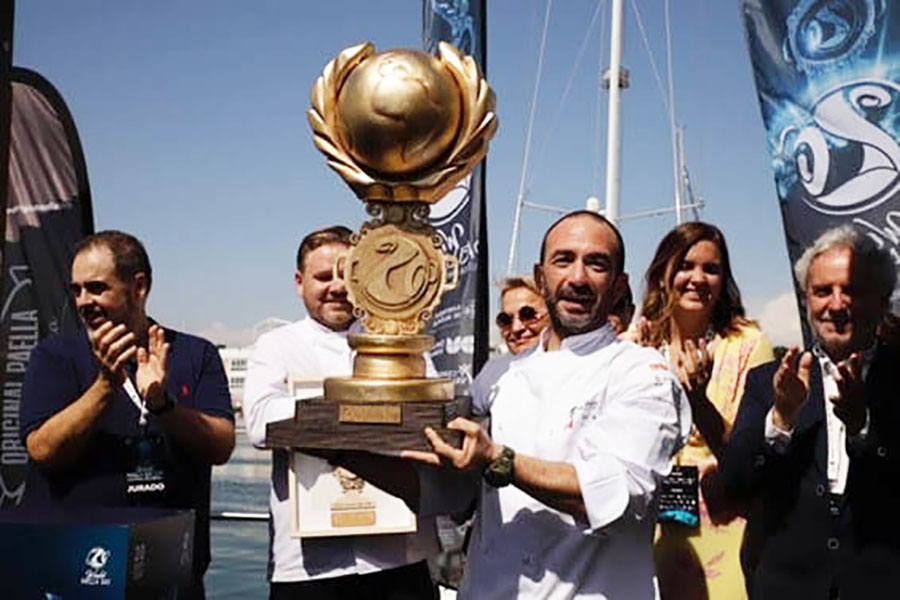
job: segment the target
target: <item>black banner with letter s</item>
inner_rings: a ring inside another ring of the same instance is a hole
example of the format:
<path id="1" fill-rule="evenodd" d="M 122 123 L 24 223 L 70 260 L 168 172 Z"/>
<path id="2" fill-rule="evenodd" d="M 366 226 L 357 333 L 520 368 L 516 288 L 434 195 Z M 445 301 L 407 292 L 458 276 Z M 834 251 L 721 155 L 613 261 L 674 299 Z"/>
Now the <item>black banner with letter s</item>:
<path id="1" fill-rule="evenodd" d="M 791 262 L 795 262 L 805 248 L 825 229 L 848 222 L 889 250 L 900 268 L 900 4 L 886 0 L 741 0 L 740 7 L 756 81 Z M 894 310 L 898 309 L 896 292 Z"/>
<path id="2" fill-rule="evenodd" d="M 489 302 L 488 254 L 485 197 L 485 161 L 482 161 L 473 171 L 441 200 L 432 206 L 430 221 L 444 241 L 443 250 L 459 259 L 460 273 L 457 288 L 445 294 L 439 307 L 435 310 L 429 331 L 436 339 L 431 356 L 439 375 L 454 379 L 458 393 L 467 393 L 472 380 L 488 358 Z M 449 42 L 464 53 L 473 56 L 482 73 L 486 73 L 486 8 L 484 0 L 423 0 L 423 44 L 426 51 L 435 52 L 439 41 Z"/>
<path id="3" fill-rule="evenodd" d="M 489 298 L 488 255 L 485 192 L 485 159 L 472 172 L 442 199 L 431 207 L 430 221 L 443 240 L 443 252 L 456 256 L 460 268 L 458 286 L 446 293 L 434 314 L 429 330 L 436 340 L 431 356 L 439 375 L 454 379 L 457 394 L 466 394 L 475 376 L 489 357 Z M 426 51 L 434 53 L 439 42 L 446 41 L 473 58 L 486 76 L 486 4 L 484 0 L 423 0 L 423 45 Z M 460 586 L 464 565 L 463 543 L 466 526 L 458 526 L 451 518 L 438 516 L 438 532 L 443 552 L 431 563 L 433 573 L 441 584 L 453 588 Z"/>
<path id="4" fill-rule="evenodd" d="M 61 97 L 49 82 L 34 71 L 13 67 L 11 71 L 11 114 L 9 126 L 9 157 L 5 240 L 2 257 L 2 294 L 0 298 L 0 373 L 2 377 L 0 422 L 0 508 L 17 505 L 23 497 L 27 454 L 19 439 L 19 420 L 22 386 L 31 351 L 41 338 L 49 334 L 73 331 L 77 326 L 77 317 L 68 291 L 69 273 L 74 245 L 93 229 L 89 188 L 82 149 L 70 114 Z"/>

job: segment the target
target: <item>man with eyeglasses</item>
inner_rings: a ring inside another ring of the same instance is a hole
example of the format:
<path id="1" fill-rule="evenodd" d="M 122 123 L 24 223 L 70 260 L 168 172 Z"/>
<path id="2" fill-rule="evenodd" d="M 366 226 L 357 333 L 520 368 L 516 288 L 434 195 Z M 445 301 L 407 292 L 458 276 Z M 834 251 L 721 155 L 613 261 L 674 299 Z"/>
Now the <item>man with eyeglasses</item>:
<path id="1" fill-rule="evenodd" d="M 501 309 L 496 318 L 496 323 L 511 354 L 517 355 L 535 346 L 539 340 L 540 333 L 547 326 L 548 322 L 546 306 L 538 288 L 532 278 L 527 276 L 518 276 L 505 278 L 501 285 Z"/>

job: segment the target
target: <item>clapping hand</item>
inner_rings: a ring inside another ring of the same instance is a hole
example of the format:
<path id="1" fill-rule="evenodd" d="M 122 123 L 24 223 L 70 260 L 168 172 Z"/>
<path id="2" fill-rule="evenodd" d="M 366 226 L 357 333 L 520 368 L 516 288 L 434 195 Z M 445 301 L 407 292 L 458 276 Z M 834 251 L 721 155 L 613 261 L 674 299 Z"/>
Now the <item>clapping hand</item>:
<path id="1" fill-rule="evenodd" d="M 707 397 L 707 388 L 713 369 L 713 344 L 709 344 L 703 339 L 696 341 L 687 339 L 678 346 L 670 345 L 670 362 L 675 373 L 686 392 L 691 406 L 694 424 L 715 457 L 720 455 L 726 442 L 728 426 L 716 407 Z"/>
<path id="2" fill-rule="evenodd" d="M 689 339 L 683 342 L 680 348 L 670 346 L 670 361 L 680 382 L 690 397 L 705 396 L 706 387 L 711 375 L 713 363 L 711 356 L 712 347 L 707 345 L 706 340 L 702 339 L 696 341 Z"/>
<path id="3" fill-rule="evenodd" d="M 806 400 L 810 386 L 810 371 L 813 359 L 812 352 L 804 352 L 798 359 L 799 349 L 795 346 L 790 349 L 783 358 L 773 378 L 773 397 L 774 401 L 773 424 L 780 429 L 788 431 L 792 430 L 798 412 Z"/>
<path id="4" fill-rule="evenodd" d="M 137 351 L 137 365 L 136 381 L 139 393 L 147 404 L 152 407 L 159 406 L 165 402 L 164 398 L 166 377 L 167 358 L 170 345 L 166 343 L 163 329 L 157 325 L 151 325 L 148 331 L 148 345 L 146 349 L 140 347 Z"/>
<path id="5" fill-rule="evenodd" d="M 100 366 L 100 374 L 108 380 L 113 385 L 121 385 L 125 378 L 124 365 L 134 357 L 138 349 L 135 343 L 136 339 L 135 334 L 127 330 L 124 324 L 115 325 L 110 321 L 106 321 L 96 329 L 89 332 L 89 338 L 93 353 Z"/>
<path id="6" fill-rule="evenodd" d="M 862 359 L 859 353 L 854 353 L 845 360 L 840 362 L 836 366 L 837 371 L 833 376 L 839 391 L 839 395 L 828 398 L 832 404 L 834 413 L 845 425 L 849 434 L 853 435 L 858 434 L 865 425 L 866 419 L 866 407 L 864 383 L 862 373 Z"/>

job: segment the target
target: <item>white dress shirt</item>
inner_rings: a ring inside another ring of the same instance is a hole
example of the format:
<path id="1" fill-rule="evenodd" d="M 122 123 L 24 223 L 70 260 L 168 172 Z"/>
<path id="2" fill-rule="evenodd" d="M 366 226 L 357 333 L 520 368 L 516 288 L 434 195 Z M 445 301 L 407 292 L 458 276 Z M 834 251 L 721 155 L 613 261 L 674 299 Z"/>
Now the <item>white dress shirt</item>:
<path id="1" fill-rule="evenodd" d="M 655 492 L 660 479 L 669 472 L 671 458 L 689 434 L 691 423 L 689 403 L 664 359 L 656 350 L 617 340 L 611 327 L 564 339 L 558 352 L 543 351 L 543 342 L 526 354 L 490 360 L 472 386 L 475 412 L 490 413 L 492 440 L 527 456 L 574 465 L 589 522 L 578 522 L 570 515 L 548 507 L 513 485 L 501 488 L 483 485 L 460 599 L 539 598 L 653 599 L 655 595 L 652 541 L 656 517 Z M 422 504 L 428 506 L 431 486 L 424 486 Z"/>
<path id="2" fill-rule="evenodd" d="M 411 534 L 299 539 L 290 536 L 290 520 L 287 490 L 288 452 L 275 449 L 273 456 L 270 502 L 271 521 L 269 579 L 274 582 L 288 582 L 369 573 L 417 562 L 438 551 L 433 519 L 419 518 L 417 533 Z M 312 381 L 307 390 L 309 397 L 321 396 L 322 392 L 321 381 L 330 376 L 346 376 L 352 373 L 352 355 L 344 332 L 334 332 L 308 317 L 302 320 L 270 331 L 257 340 L 249 361 L 243 405 L 248 437 L 254 445 L 261 448 L 265 442 L 266 424 L 294 417 L 295 401 L 287 392 L 288 376 Z M 306 456 L 305 460 L 321 460 Z"/>
<path id="3" fill-rule="evenodd" d="M 831 398 L 839 397 L 839 388 L 834 377 L 837 367 L 822 350 L 814 352 L 818 360 L 822 376 L 824 407 L 826 418 L 827 448 L 827 465 L 826 469 L 829 488 L 831 494 L 843 494 L 845 490 L 850 461 L 846 448 L 847 434 L 845 425 L 834 412 Z M 782 454 L 786 453 L 792 438 L 793 430 L 784 430 L 775 425 L 773 417 L 774 406 L 768 411 L 765 422 L 765 441 Z M 868 352 L 863 355 L 862 377 L 864 381 L 874 352 Z M 869 420 L 869 412 L 866 408 L 866 418 L 864 427 L 856 434 L 857 438 L 864 439 L 868 432 Z"/>

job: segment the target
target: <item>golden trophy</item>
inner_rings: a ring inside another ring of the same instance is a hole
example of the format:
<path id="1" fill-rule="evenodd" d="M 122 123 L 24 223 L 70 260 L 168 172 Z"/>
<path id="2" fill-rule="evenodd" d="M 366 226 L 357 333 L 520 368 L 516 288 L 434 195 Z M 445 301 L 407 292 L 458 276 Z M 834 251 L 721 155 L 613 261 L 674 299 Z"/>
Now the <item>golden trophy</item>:
<path id="1" fill-rule="evenodd" d="M 291 423 L 275 423 L 268 428 L 270 443 L 297 447 L 356 449 L 383 451 L 428 447 L 422 431 L 427 424 L 452 441 L 454 433 L 441 427 L 466 409 L 455 398 L 451 379 L 427 377 L 424 353 L 431 349 L 434 340 L 423 332 L 443 294 L 457 285 L 458 260 L 442 252 L 440 238 L 428 222 L 430 204 L 438 201 L 484 157 L 497 127 L 494 95 L 474 61 L 447 43 L 440 43 L 437 57 L 421 51 L 393 50 L 377 53 L 371 42 L 344 49 L 325 69 L 312 88 L 308 117 L 316 145 L 331 166 L 355 192 L 371 217 L 352 238 L 350 250 L 335 263 L 335 274 L 345 282 L 355 315 L 366 332 L 349 334 L 348 341 L 355 352 L 352 377 L 327 378 L 324 383 L 324 399 L 304 402 Z"/>

